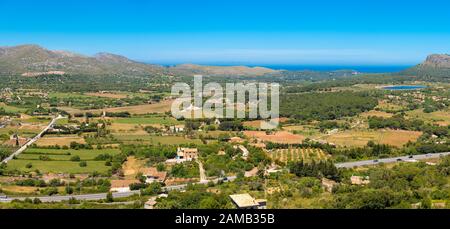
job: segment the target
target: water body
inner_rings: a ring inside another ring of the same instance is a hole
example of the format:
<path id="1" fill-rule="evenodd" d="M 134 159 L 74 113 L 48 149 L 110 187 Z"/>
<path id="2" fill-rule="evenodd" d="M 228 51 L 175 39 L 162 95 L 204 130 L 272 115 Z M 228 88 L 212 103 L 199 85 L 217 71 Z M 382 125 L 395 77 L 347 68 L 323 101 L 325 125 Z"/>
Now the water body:
<path id="1" fill-rule="evenodd" d="M 399 72 L 408 68 L 413 67 L 408 65 L 390 66 L 344 66 L 346 65 L 340 66 L 315 65 L 310 66 L 306 65 L 261 65 L 262 67 L 266 67 L 279 70 L 287 70 L 296 71 L 300 70 L 325 71 L 348 70 L 353 70 L 364 73 L 392 73 Z"/>
<path id="2" fill-rule="evenodd" d="M 396 86 L 391 86 L 383 87 L 383 89 L 388 90 L 415 90 L 427 88 L 427 86 L 421 85 L 394 85 Z"/>

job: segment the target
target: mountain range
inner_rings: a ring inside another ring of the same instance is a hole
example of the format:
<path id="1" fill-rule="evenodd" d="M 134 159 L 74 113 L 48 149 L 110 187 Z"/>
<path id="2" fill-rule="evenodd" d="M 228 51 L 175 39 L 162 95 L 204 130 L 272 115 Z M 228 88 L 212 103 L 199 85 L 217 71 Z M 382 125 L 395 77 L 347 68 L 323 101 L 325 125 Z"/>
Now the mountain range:
<path id="1" fill-rule="evenodd" d="M 222 75 L 259 76 L 265 74 L 278 72 L 275 70 L 259 67 L 233 66 L 203 66 L 191 64 L 186 64 L 169 67 L 139 62 L 131 60 L 123 56 L 107 53 L 99 53 L 93 56 L 87 56 L 75 53 L 64 51 L 54 51 L 46 49 L 36 45 L 22 45 L 11 47 L 0 47 L 0 74 L 7 75 L 37 76 L 48 74 L 72 74 L 95 75 L 109 75 L 113 74 L 120 75 L 137 76 L 171 74 L 189 74 Z"/>
<path id="2" fill-rule="evenodd" d="M 135 76 L 149 76 L 173 74 L 174 75 L 190 75 L 197 74 L 217 76 L 251 76 L 249 77 L 268 75 L 276 76 L 283 71 L 260 67 L 234 66 L 207 66 L 191 64 L 184 64 L 168 67 L 153 64 L 149 64 L 131 60 L 123 56 L 107 53 L 99 53 L 93 56 L 88 56 L 66 51 L 54 51 L 46 49 L 37 45 L 22 45 L 10 47 L 0 47 L 0 75 L 19 75 L 33 77 L 49 74 L 61 75 L 64 74 L 74 75 L 78 74 L 85 75 L 112 75 Z M 434 77 L 448 79 L 450 75 L 450 56 L 445 54 L 434 54 L 427 57 L 424 62 L 416 66 L 400 72 L 399 75 L 409 75 L 429 79 Z"/>

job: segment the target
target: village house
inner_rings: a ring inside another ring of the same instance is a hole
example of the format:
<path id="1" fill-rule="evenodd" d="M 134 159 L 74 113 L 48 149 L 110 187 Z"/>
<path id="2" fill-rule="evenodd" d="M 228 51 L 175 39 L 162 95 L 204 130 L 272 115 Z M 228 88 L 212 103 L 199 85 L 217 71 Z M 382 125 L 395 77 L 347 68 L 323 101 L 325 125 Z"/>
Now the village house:
<path id="1" fill-rule="evenodd" d="M 244 177 L 252 177 L 257 175 L 259 170 L 257 169 L 259 168 L 255 167 L 251 170 L 250 171 L 246 171 L 244 174 Z"/>
<path id="2" fill-rule="evenodd" d="M 140 183 L 140 181 L 136 180 L 111 180 L 111 186 L 110 191 L 113 192 L 129 192 L 130 190 L 130 185 L 136 183 Z"/>
<path id="3" fill-rule="evenodd" d="M 156 181 L 159 182 L 163 183 L 166 179 L 167 175 L 167 172 L 163 171 L 158 171 L 157 168 L 153 167 L 149 167 L 151 168 L 145 168 L 141 170 L 142 174 L 146 177 L 146 183 L 152 183 Z"/>
<path id="4" fill-rule="evenodd" d="M 178 148 L 177 151 L 177 159 L 180 160 L 190 161 L 197 158 L 198 156 L 198 149 L 196 148 Z"/>
<path id="5" fill-rule="evenodd" d="M 144 209 L 154 209 L 154 208 L 157 203 L 157 199 L 160 198 L 166 198 L 169 196 L 166 194 L 160 194 L 160 195 L 149 198 L 149 199 L 144 205 Z"/>
<path id="6" fill-rule="evenodd" d="M 326 178 L 322 178 L 321 182 L 322 186 L 323 187 L 325 191 L 330 192 L 332 192 L 333 188 L 337 186 L 339 184 L 334 181 Z"/>
<path id="7" fill-rule="evenodd" d="M 356 185 L 366 185 L 370 183 L 369 177 L 367 175 L 366 177 L 360 176 L 351 176 L 351 184 Z"/>
<path id="8" fill-rule="evenodd" d="M 239 137 L 231 137 L 229 141 L 227 142 L 232 143 L 240 144 L 244 143 L 244 139 L 243 139 Z"/>
<path id="9" fill-rule="evenodd" d="M 236 207 L 236 208 L 241 209 L 266 209 L 267 201 L 268 200 L 262 199 L 254 199 L 253 197 L 246 193 L 247 194 L 239 194 L 231 195 L 229 196 Z"/>
<path id="10" fill-rule="evenodd" d="M 184 126 L 182 125 L 177 125 L 175 126 L 170 126 L 169 129 L 172 133 L 176 133 L 183 132 L 184 130 Z"/>

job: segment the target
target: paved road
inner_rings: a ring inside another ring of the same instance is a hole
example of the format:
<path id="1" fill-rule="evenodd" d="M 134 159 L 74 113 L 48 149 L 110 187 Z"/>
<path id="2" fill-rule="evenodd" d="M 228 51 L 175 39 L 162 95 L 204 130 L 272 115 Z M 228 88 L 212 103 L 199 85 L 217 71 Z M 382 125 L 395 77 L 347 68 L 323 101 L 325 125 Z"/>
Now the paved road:
<path id="1" fill-rule="evenodd" d="M 54 125 L 56 121 L 63 118 L 61 115 L 59 115 L 53 119 L 46 128 L 43 129 L 39 134 L 29 141 L 24 145 L 8 157 L 1 162 L 4 163 L 9 163 L 7 162 L 11 160 L 16 156 L 25 151 L 29 146 L 33 144 L 42 137 L 43 134 Z"/>
<path id="2" fill-rule="evenodd" d="M 349 168 L 362 166 L 369 165 L 375 165 L 381 163 L 392 163 L 400 161 L 417 160 L 429 159 L 438 158 L 444 156 L 450 155 L 450 152 L 446 152 L 443 153 L 415 155 L 411 158 L 408 156 L 389 158 L 374 160 L 369 160 L 353 162 L 341 163 L 336 164 L 336 167 L 341 168 Z M 43 202 L 58 202 L 74 198 L 78 200 L 98 200 L 105 199 L 107 194 L 105 193 L 100 193 L 98 194 L 70 195 L 71 196 L 53 196 L 37 197 Z M 220 181 L 226 182 L 235 180 L 237 176 L 229 176 L 231 177 L 212 179 L 214 180 L 204 180 L 197 183 L 200 184 L 206 184 L 209 182 L 217 183 Z M 141 193 L 137 189 L 136 191 L 124 192 L 119 192 L 113 193 L 113 198 L 127 197 Z M 187 187 L 187 183 L 182 185 L 168 186 L 162 188 L 165 192 L 169 191 L 178 190 L 183 190 Z M 10 197 L 6 198 L 0 198 L 0 202 L 9 202 L 16 199 L 19 200 L 23 200 L 27 197 Z M 33 199 L 36 197 L 28 197 Z"/>
<path id="3" fill-rule="evenodd" d="M 402 161 L 420 160 L 438 158 L 442 156 L 445 156 L 450 155 L 450 152 L 443 152 L 445 153 L 426 154 L 409 156 L 405 156 L 390 158 L 379 159 L 351 162 L 341 163 L 337 163 L 336 166 L 338 168 L 350 168 L 363 166 L 372 165 L 376 165 L 382 163 L 392 163 Z"/>
<path id="4" fill-rule="evenodd" d="M 67 201 L 73 198 L 80 200 L 99 200 L 106 199 L 107 193 L 100 193 L 96 194 L 89 194 L 77 195 L 55 196 L 48 196 L 32 197 L 28 197 L 28 198 L 32 199 L 37 198 L 44 202 L 56 202 Z M 134 191 L 124 192 L 116 192 L 112 193 L 114 198 L 128 197 L 136 194 L 140 194 L 139 189 Z M 187 183 L 182 185 L 168 186 L 162 188 L 163 191 L 168 192 L 166 191 L 183 190 L 187 188 Z M 231 177 L 222 178 L 211 180 L 207 180 L 198 182 L 198 184 L 205 184 L 211 181 L 215 183 L 219 182 L 221 180 L 225 181 L 225 182 L 234 180 L 237 176 L 229 176 Z M 9 197 L 5 198 L 0 198 L 0 202 L 10 202 L 13 200 L 23 200 L 27 198 L 27 197 Z"/>

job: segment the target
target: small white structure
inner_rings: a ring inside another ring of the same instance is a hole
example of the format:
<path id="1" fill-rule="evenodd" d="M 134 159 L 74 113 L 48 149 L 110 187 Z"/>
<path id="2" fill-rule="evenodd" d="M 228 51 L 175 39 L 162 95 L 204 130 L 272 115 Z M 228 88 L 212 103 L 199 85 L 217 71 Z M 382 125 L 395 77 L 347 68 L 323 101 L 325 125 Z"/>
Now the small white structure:
<path id="1" fill-rule="evenodd" d="M 229 196 L 236 207 L 236 208 L 241 209 L 266 209 L 267 201 L 268 200 L 262 199 L 254 199 L 253 197 L 246 193 L 247 194 L 239 194 L 231 195 Z"/>

